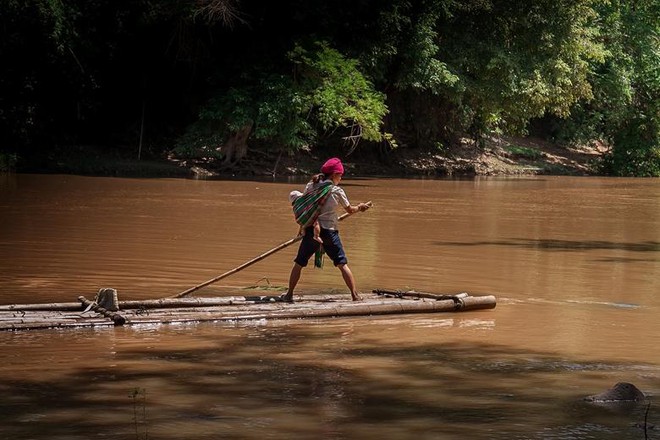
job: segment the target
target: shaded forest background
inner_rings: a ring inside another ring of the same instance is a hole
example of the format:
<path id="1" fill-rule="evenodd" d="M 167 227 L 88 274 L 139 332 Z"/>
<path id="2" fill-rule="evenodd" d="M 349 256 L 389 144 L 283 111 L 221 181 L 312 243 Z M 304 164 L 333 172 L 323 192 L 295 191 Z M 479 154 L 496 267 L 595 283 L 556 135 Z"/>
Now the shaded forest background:
<path id="1" fill-rule="evenodd" d="M 660 3 L 656 0 L 354 0 L 348 1 L 288 0 L 269 2 L 246 0 L 34 0 L 28 1 L 0 0 L 0 60 L 0 169 L 47 170 L 66 158 L 119 157 L 174 160 L 225 171 L 237 169 L 252 156 L 273 161 L 327 149 L 338 155 L 369 154 L 382 161 L 394 154 L 435 151 L 446 154 L 466 144 L 481 149 L 490 136 L 531 134 L 560 145 L 599 143 L 610 148 L 598 166 L 602 174 L 626 176 L 660 176 Z"/>

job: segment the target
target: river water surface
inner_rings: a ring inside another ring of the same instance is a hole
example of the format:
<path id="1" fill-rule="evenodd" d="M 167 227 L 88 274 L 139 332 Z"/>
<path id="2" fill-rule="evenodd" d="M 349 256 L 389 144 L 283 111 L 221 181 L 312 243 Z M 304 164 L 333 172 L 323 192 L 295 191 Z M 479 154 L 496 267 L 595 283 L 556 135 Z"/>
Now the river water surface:
<path id="1" fill-rule="evenodd" d="M 15 439 L 252 439 L 275 438 L 512 439 L 642 439 L 659 437 L 660 408 L 653 396 L 660 392 L 660 180 L 551 177 L 534 178 L 455 180 L 346 179 L 341 183 L 353 203 L 372 199 L 375 208 L 349 218 L 340 227 L 350 264 L 362 292 L 377 288 L 496 295 L 496 309 L 461 313 L 240 323 L 0 332 L 0 438 Z M 99 287 L 116 287 L 121 300 L 168 297 L 220 274 L 264 252 L 297 234 L 286 196 L 304 183 L 282 182 L 99 178 L 52 175 L 0 175 L 0 303 L 74 302 L 80 294 L 92 299 Z M 295 245 L 198 292 L 205 295 L 241 295 L 245 286 L 285 286 L 295 252 Z M 632 382 L 652 397 L 646 422 L 646 404 L 611 407 L 590 405 L 580 399 L 602 391 L 621 381 Z M 347 293 L 338 271 L 328 264 L 323 270 L 305 269 L 297 294 Z"/>

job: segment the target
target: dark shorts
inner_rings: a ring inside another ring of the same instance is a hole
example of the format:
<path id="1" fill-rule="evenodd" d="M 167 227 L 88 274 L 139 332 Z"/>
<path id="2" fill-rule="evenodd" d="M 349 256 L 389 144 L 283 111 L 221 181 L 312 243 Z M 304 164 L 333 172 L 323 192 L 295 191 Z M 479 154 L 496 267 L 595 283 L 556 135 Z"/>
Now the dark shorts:
<path id="1" fill-rule="evenodd" d="M 321 228 L 320 237 L 323 242 L 323 247 L 325 252 L 332 260 L 335 266 L 343 264 L 347 264 L 347 259 L 339 236 L 339 232 L 335 230 L 329 230 Z M 293 261 L 303 267 L 307 266 L 309 260 L 319 248 L 321 244 L 313 239 L 313 227 L 308 227 L 305 231 L 303 238 L 299 247 L 297 256 Z"/>

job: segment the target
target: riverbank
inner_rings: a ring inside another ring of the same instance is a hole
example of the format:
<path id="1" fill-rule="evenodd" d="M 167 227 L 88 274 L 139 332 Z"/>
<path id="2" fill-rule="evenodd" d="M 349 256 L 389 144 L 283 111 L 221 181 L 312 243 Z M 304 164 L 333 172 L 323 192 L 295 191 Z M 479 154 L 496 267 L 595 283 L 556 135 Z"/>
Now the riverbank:
<path id="1" fill-rule="evenodd" d="M 370 149 L 358 149 L 347 157 L 342 149 L 303 151 L 291 156 L 248 151 L 248 156 L 230 168 L 213 162 L 184 161 L 173 158 L 150 158 L 141 160 L 104 154 L 100 149 L 89 147 L 53 157 L 29 160 L 29 166 L 18 164 L 18 172 L 43 173 L 54 173 L 124 177 L 191 177 L 198 178 L 307 176 L 316 173 L 320 162 L 331 156 L 339 156 L 344 160 L 348 176 L 444 177 L 551 175 L 596 175 L 598 171 L 597 162 L 608 149 L 598 144 L 579 147 L 564 147 L 537 138 L 491 137 L 481 147 L 466 139 L 456 146 L 437 148 L 433 151 L 400 147 L 385 153 Z"/>
<path id="2" fill-rule="evenodd" d="M 473 142 L 465 140 L 459 145 L 434 152 L 412 152 L 403 150 L 395 153 L 388 168 L 389 174 L 409 176 L 508 176 L 531 175 L 596 175 L 598 171 L 597 162 L 608 149 L 596 145 L 576 147 L 563 147 L 540 139 L 528 138 L 499 137 L 487 139 L 483 148 L 476 146 Z M 378 174 L 379 165 L 370 161 L 354 163 L 356 174 Z"/>
<path id="3" fill-rule="evenodd" d="M 417 149 L 399 148 L 382 155 L 357 149 L 352 155 L 343 158 L 349 175 L 364 176 L 431 177 L 448 177 L 546 175 L 596 175 L 598 171 L 598 162 L 607 151 L 606 147 L 596 144 L 578 147 L 564 147 L 536 138 L 504 137 L 494 137 L 486 140 L 484 147 L 475 146 L 474 142 L 464 140 L 457 146 L 436 149 L 436 151 L 421 151 Z M 319 163 L 327 157 L 336 155 L 341 157 L 341 152 L 333 151 L 324 151 L 279 158 L 262 156 L 255 158 L 250 156 L 231 173 L 239 175 L 259 175 L 282 176 L 309 175 L 316 172 Z M 214 171 L 212 167 L 197 164 L 189 167 L 196 176 L 203 177 L 221 176 L 222 172 Z"/>

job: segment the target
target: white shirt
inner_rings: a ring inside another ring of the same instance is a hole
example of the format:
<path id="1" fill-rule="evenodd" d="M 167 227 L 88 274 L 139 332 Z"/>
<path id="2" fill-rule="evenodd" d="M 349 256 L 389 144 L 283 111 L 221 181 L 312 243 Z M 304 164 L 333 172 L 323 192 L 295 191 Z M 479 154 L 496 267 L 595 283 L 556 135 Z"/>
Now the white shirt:
<path id="1" fill-rule="evenodd" d="M 321 212 L 318 218 L 318 222 L 322 228 L 332 230 L 338 230 L 338 219 L 337 208 L 340 206 L 345 209 L 351 205 L 343 189 L 338 186 L 333 184 L 329 195 L 321 209 Z M 312 182 L 308 183 L 305 188 L 305 194 L 326 181 L 322 180 L 316 184 Z"/>

